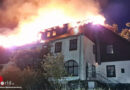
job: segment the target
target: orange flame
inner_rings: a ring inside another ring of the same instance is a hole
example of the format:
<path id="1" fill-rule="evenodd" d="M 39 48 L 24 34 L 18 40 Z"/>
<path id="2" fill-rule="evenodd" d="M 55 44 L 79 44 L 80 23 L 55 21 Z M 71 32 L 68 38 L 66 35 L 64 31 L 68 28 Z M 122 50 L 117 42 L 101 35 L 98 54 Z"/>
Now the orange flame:
<path id="1" fill-rule="evenodd" d="M 1 35 L 0 38 L 0 45 L 6 47 L 19 46 L 24 45 L 29 43 L 38 42 L 36 41 L 40 40 L 39 32 L 43 31 L 44 29 L 59 25 L 61 25 L 65 23 L 69 23 L 68 22 L 72 23 L 72 26 L 75 25 L 73 26 L 77 25 L 72 22 L 76 22 L 80 20 L 83 21 L 81 20 L 86 20 L 86 21 L 82 23 L 86 23 L 91 22 L 95 24 L 99 24 L 104 25 L 105 18 L 103 16 L 96 14 L 98 15 L 91 15 L 93 14 L 87 15 L 83 18 L 79 18 L 73 17 L 73 13 L 72 15 L 69 15 L 65 9 L 57 8 L 52 9 L 50 8 L 46 10 L 44 10 L 41 8 L 40 10 L 39 8 L 38 15 L 36 16 L 30 16 L 30 18 L 29 19 L 20 21 L 18 26 L 15 31 L 17 32 L 10 34 L 12 35 L 5 36 Z M 76 34 L 78 32 L 78 28 L 76 28 L 75 30 Z"/>

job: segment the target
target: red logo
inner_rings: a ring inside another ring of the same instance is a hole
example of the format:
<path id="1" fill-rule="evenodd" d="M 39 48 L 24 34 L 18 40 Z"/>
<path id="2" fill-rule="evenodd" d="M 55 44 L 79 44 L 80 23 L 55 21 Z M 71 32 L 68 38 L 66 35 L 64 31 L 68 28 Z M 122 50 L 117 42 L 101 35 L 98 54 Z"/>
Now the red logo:
<path id="1" fill-rule="evenodd" d="M 3 78 L 4 77 L 0 76 L 0 85 L 3 86 L 4 84 Z"/>
<path id="2" fill-rule="evenodd" d="M 1 75 L 0 78 L 0 84 L 3 80 L 3 77 Z"/>

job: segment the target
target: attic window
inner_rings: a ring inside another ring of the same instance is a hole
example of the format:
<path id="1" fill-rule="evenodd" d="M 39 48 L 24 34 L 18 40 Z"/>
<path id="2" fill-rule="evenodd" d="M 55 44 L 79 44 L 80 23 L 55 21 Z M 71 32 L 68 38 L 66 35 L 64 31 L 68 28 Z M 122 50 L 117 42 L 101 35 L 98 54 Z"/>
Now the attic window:
<path id="1" fill-rule="evenodd" d="M 114 54 L 113 45 L 107 45 L 106 50 L 107 54 Z"/>
<path id="2" fill-rule="evenodd" d="M 47 32 L 47 37 L 50 37 L 51 36 L 51 32 Z"/>
<path id="3" fill-rule="evenodd" d="M 56 31 L 53 31 L 53 36 L 56 36 Z"/>

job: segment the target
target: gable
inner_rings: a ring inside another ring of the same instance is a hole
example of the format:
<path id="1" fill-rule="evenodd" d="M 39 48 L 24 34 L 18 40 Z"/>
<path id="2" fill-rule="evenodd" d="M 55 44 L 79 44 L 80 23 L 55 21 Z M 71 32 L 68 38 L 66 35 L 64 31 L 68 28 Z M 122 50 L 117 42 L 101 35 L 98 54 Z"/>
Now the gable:
<path id="1" fill-rule="evenodd" d="M 100 45 L 100 56 L 101 62 L 110 61 L 115 61 L 126 60 L 130 60 L 130 42 L 118 35 L 112 31 L 102 26 L 98 26 L 100 25 L 96 26 L 95 24 L 95 26 L 91 24 L 86 24 L 88 25 L 84 26 L 85 30 L 84 32 L 86 36 L 96 43 L 96 41 L 97 39 Z M 107 54 L 107 45 L 113 45 L 113 47 L 114 53 L 112 54 Z"/>

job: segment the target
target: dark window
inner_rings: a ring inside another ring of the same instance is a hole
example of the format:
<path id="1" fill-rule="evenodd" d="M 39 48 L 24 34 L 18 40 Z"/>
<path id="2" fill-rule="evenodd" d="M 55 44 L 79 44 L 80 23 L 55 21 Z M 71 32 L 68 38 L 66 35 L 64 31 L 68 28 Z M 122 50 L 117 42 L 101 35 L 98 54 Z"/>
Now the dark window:
<path id="1" fill-rule="evenodd" d="M 77 50 L 77 39 L 72 39 L 74 40 L 70 40 L 70 46 L 69 50 Z"/>
<path id="2" fill-rule="evenodd" d="M 93 53 L 96 54 L 96 45 L 93 45 Z"/>
<path id="3" fill-rule="evenodd" d="M 114 53 L 113 46 L 114 45 L 107 45 L 106 50 L 107 54 L 113 54 Z"/>
<path id="4" fill-rule="evenodd" d="M 74 76 L 78 76 L 78 66 L 77 62 L 74 61 L 74 60 L 70 60 L 66 62 L 65 65 L 66 70 L 68 74 Z"/>
<path id="5" fill-rule="evenodd" d="M 55 43 L 55 53 L 61 52 L 62 46 L 62 42 L 59 42 Z"/>
<path id="6" fill-rule="evenodd" d="M 107 77 L 116 77 L 115 65 L 109 65 L 106 67 L 107 71 Z"/>
<path id="7" fill-rule="evenodd" d="M 86 65 L 86 78 L 88 78 L 88 62 Z"/>
<path id="8" fill-rule="evenodd" d="M 92 65 L 92 77 L 96 77 L 96 69 L 94 65 Z"/>
<path id="9" fill-rule="evenodd" d="M 125 69 L 123 68 L 121 68 L 121 73 L 125 73 Z"/>

